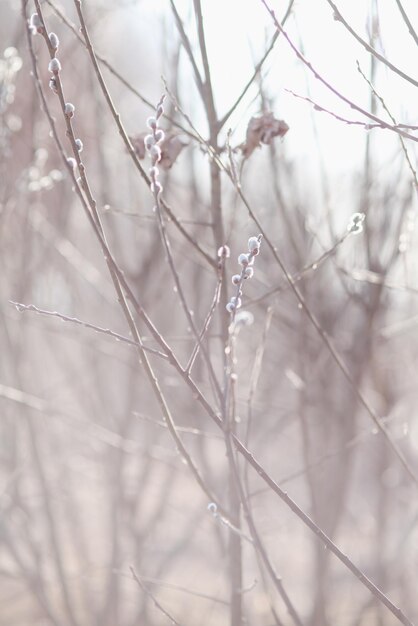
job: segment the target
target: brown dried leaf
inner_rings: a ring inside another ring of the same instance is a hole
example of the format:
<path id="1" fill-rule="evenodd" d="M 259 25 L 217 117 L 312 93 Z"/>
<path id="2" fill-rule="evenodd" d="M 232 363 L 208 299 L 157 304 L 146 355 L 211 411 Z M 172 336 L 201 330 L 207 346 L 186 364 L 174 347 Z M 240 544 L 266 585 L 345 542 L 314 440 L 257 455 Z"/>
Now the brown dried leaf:
<path id="1" fill-rule="evenodd" d="M 246 141 L 241 147 L 244 157 L 248 158 L 256 148 L 261 146 L 261 144 L 270 144 L 275 136 L 283 137 L 289 129 L 289 127 L 284 120 L 279 120 L 275 118 L 272 112 L 268 112 L 258 117 L 252 117 L 248 125 L 246 135 Z"/>
<path id="2" fill-rule="evenodd" d="M 158 165 L 165 169 L 170 169 L 180 153 L 184 147 L 188 145 L 188 143 L 185 138 L 180 135 L 173 133 L 166 133 L 164 141 L 160 144 L 162 153 L 160 161 Z"/>
<path id="3" fill-rule="evenodd" d="M 146 133 L 141 133 L 137 135 L 131 136 L 129 138 L 130 140 L 136 155 L 140 160 L 144 159 L 146 153 L 144 141 L 145 136 L 149 133 L 144 132 Z"/>

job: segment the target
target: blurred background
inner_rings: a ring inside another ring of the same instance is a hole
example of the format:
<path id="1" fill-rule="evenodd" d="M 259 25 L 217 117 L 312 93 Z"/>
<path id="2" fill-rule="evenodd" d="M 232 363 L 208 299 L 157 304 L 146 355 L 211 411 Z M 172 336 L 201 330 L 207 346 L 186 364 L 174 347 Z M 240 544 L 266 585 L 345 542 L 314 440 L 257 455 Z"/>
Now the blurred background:
<path id="1" fill-rule="evenodd" d="M 217 287 L 217 249 L 224 243 L 230 247 L 222 296 L 203 340 L 219 385 L 224 385 L 224 332 L 229 323 L 222 298 L 235 293 L 229 277 L 238 272 L 237 257 L 259 231 L 247 209 L 252 209 L 327 337 L 413 471 L 418 475 L 417 298 L 416 210 L 418 11 L 415 1 L 339 0 L 342 18 L 367 46 L 356 40 L 326 0 L 271 3 L 295 47 L 335 91 L 328 89 L 296 54 L 260 1 L 201 1 L 214 108 L 211 118 L 209 81 L 196 85 L 196 74 L 206 78 L 197 0 L 90 0 L 83 3 L 84 16 L 113 102 L 139 156 L 148 118 L 167 86 L 163 126 L 181 150 L 159 171 L 165 199 L 176 219 L 167 217 L 167 231 L 176 268 L 197 328 L 202 329 Z M 0 625 L 159 626 L 170 622 L 162 607 L 182 626 L 238 625 L 231 617 L 231 541 L 228 526 L 206 509 L 209 503 L 177 449 L 133 346 L 61 315 L 128 337 L 129 333 L 100 248 L 55 143 L 36 90 L 20 0 L 0 0 L 0 346 Z M 373 421 L 290 288 L 268 245 L 263 242 L 252 280 L 244 282 L 243 309 L 251 314 L 236 334 L 235 431 L 271 475 L 310 517 L 412 621 L 418 620 L 416 586 L 418 531 L 417 486 Z M 47 29 L 59 35 L 62 90 L 76 109 L 73 126 L 84 147 L 82 158 L 110 248 L 137 298 L 184 367 L 196 343 L 173 280 L 153 208 L 154 200 L 121 139 L 80 34 L 80 24 L 73 0 L 40 2 Z M 239 468 L 257 531 L 302 623 L 312 626 L 388 626 L 399 623 L 240 459 Z M 183 442 L 219 505 L 228 503 L 231 475 L 223 436 L 167 360 L 151 354 L 149 358 Z M 242 624 L 257 626 L 295 623 L 256 554 L 244 520 L 238 541 L 242 556 Z M 67 155 L 72 154 L 57 96 L 49 89 L 48 52 L 43 36 L 30 36 L 46 101 Z M 248 122 L 269 112 L 290 126 L 286 135 L 266 141 L 245 158 Z M 198 354 L 191 375 L 216 411 L 218 401 L 205 359 Z M 365 213 L 364 231 L 348 235 L 347 227 L 353 213 Z M 358 107 L 392 126 L 400 123 L 407 137 L 374 124 Z M 406 79 L 367 51 L 368 45 L 407 75 Z M 161 349 L 139 319 L 145 347 Z M 29 0 L 27 18 L 36 10 Z M 208 142 L 217 155 L 211 160 Z"/>

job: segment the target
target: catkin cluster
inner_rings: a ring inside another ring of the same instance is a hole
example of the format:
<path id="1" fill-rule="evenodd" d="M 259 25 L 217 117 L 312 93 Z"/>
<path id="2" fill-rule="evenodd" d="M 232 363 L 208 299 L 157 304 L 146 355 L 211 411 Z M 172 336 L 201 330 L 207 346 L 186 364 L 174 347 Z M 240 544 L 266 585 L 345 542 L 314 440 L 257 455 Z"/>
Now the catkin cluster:
<path id="1" fill-rule="evenodd" d="M 157 202 L 158 198 L 162 191 L 162 186 L 158 179 L 159 175 L 159 170 L 157 165 L 161 159 L 161 144 L 165 138 L 165 133 L 159 126 L 159 121 L 164 112 L 163 105 L 165 96 L 162 97 L 156 107 L 156 114 L 147 119 L 147 125 L 151 132 L 144 137 L 144 145 L 151 159 L 152 164 L 149 173 L 151 181 L 151 190 Z"/>
<path id="2" fill-rule="evenodd" d="M 237 287 L 237 291 L 236 295 L 232 296 L 226 307 L 227 311 L 232 314 L 241 307 L 242 303 L 241 297 L 242 295 L 242 289 L 243 281 L 251 278 L 254 273 L 254 258 L 259 254 L 261 245 L 262 235 L 250 237 L 248 241 L 248 252 L 239 254 L 238 262 L 242 269 L 240 274 L 234 274 L 232 277 L 232 283 Z"/>
<path id="3" fill-rule="evenodd" d="M 33 35 L 39 34 L 43 35 L 47 43 L 51 56 L 48 69 L 51 75 L 49 82 L 49 86 L 53 93 L 57 95 L 62 91 L 59 75 L 62 70 L 62 65 L 56 55 L 58 51 L 60 43 L 58 36 L 53 32 L 47 33 L 40 16 L 37 12 L 30 16 L 29 25 L 30 30 Z M 70 102 L 66 102 L 64 106 L 64 114 L 68 121 L 74 117 L 75 113 L 75 106 Z M 74 141 L 76 150 L 80 154 L 83 150 L 84 146 L 81 139 L 77 138 Z M 70 168 L 74 170 L 77 165 L 77 160 L 73 157 L 68 157 L 67 162 Z"/>

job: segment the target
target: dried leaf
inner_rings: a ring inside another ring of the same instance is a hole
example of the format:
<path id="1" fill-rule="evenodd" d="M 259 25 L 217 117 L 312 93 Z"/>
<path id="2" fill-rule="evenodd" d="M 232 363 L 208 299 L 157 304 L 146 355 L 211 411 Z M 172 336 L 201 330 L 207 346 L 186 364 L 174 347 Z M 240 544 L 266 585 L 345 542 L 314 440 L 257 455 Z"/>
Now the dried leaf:
<path id="1" fill-rule="evenodd" d="M 146 152 L 144 141 L 145 136 L 148 134 L 147 132 L 132 136 L 129 137 L 130 140 L 136 155 L 140 160 L 144 159 Z"/>
<path id="2" fill-rule="evenodd" d="M 247 127 L 246 140 L 244 144 L 241 147 L 244 157 L 248 158 L 256 148 L 261 146 L 261 144 L 265 144 L 269 145 L 276 136 L 283 137 L 289 129 L 289 127 L 284 120 L 279 120 L 275 118 L 272 112 L 268 112 L 258 117 L 252 117 Z"/>

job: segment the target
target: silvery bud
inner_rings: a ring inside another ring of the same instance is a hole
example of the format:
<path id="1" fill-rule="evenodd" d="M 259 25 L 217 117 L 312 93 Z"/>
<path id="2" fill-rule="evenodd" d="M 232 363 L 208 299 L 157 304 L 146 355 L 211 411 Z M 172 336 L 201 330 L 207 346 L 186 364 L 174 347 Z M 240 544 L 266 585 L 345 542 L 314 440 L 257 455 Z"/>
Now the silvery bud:
<path id="1" fill-rule="evenodd" d="M 68 118 L 72 118 L 74 115 L 75 111 L 75 107 L 72 103 L 68 102 L 66 104 L 65 102 L 64 112 L 65 114 Z"/>
<path id="2" fill-rule="evenodd" d="M 74 170 L 75 169 L 77 164 L 76 160 L 72 157 L 68 157 L 67 160 L 68 165 Z"/>
<path id="3" fill-rule="evenodd" d="M 150 151 L 155 142 L 154 136 L 151 134 L 149 134 L 144 137 L 144 144 L 147 150 Z"/>
<path id="4" fill-rule="evenodd" d="M 226 245 L 224 245 L 219 248 L 217 253 L 218 257 L 223 258 L 221 257 L 228 258 L 230 257 L 230 248 Z"/>
<path id="5" fill-rule="evenodd" d="M 153 130 L 157 128 L 157 121 L 155 117 L 152 116 L 147 119 L 146 123 L 149 128 Z"/>
<path id="6" fill-rule="evenodd" d="M 241 266 L 246 267 L 249 265 L 252 265 L 254 261 L 253 257 L 249 254 L 241 253 L 238 258 L 238 262 Z"/>
<path id="7" fill-rule="evenodd" d="M 55 57 L 53 58 L 52 58 L 49 64 L 48 69 L 51 73 L 57 73 L 61 71 L 61 64 L 59 60 Z"/>
<path id="8" fill-rule="evenodd" d="M 257 250 L 259 250 L 260 244 L 260 243 L 257 237 L 250 237 L 248 241 L 248 249 L 249 251 L 254 253 L 254 251 Z M 257 252 L 254 254 L 258 254 L 258 252 Z"/>
<path id="9" fill-rule="evenodd" d="M 52 31 L 49 35 L 49 39 L 51 46 L 55 51 L 58 50 L 59 44 L 59 39 L 57 35 L 53 32 Z"/>

